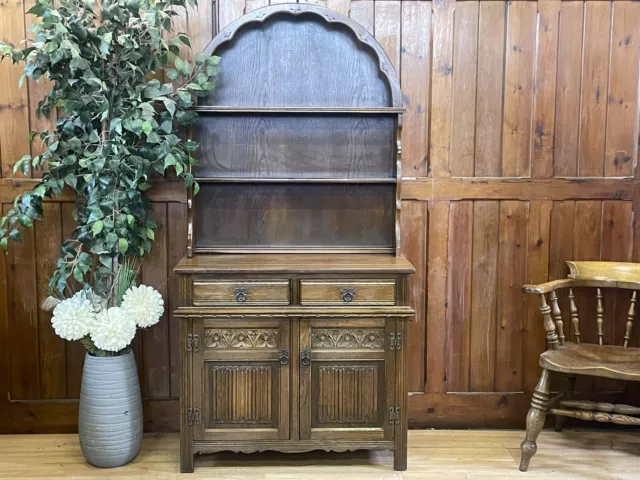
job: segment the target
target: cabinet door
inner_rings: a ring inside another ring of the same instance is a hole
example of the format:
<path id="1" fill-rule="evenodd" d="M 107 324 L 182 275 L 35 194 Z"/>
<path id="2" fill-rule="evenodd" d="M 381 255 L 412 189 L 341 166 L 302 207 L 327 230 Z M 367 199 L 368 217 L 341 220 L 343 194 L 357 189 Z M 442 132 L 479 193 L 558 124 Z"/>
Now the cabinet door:
<path id="1" fill-rule="evenodd" d="M 395 324 L 394 320 L 376 319 L 365 319 L 325 320 L 301 320 L 300 328 L 300 439 L 315 439 L 370 440 L 393 439 L 394 428 L 389 416 L 389 408 L 395 408 L 395 347 L 391 350 L 390 335 L 394 332 Z"/>
<path id="2" fill-rule="evenodd" d="M 199 411 L 195 424 L 194 439 L 199 440 L 242 440 L 289 439 L 289 387 L 290 325 L 289 320 L 222 320 L 205 319 L 194 322 L 194 334 L 199 336 L 198 348 L 194 353 L 194 402 Z"/>

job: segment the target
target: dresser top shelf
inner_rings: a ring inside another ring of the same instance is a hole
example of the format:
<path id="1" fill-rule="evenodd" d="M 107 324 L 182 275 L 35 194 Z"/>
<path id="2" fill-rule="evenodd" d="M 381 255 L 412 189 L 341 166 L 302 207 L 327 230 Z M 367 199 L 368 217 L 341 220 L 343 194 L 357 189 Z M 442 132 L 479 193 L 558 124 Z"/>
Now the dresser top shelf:
<path id="1" fill-rule="evenodd" d="M 190 258 L 184 257 L 175 268 L 174 272 L 180 274 L 219 273 L 256 273 L 260 274 L 285 273 L 312 273 L 320 271 L 324 273 L 412 273 L 416 270 L 403 255 L 397 256 L 381 254 L 282 254 L 268 253 L 270 254 L 200 254 Z"/>

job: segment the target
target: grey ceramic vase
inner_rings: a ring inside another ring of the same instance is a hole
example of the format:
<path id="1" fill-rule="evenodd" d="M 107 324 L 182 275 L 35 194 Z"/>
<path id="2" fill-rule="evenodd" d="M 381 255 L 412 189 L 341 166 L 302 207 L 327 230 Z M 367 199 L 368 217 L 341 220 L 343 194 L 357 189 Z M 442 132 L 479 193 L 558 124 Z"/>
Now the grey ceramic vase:
<path id="1" fill-rule="evenodd" d="M 141 396 L 135 358 L 132 351 L 125 355 L 114 357 L 97 357 L 87 354 L 84 363 L 78 419 L 80 445 L 83 455 L 90 464 L 102 468 L 110 468 L 124 465 L 132 461 L 137 455 L 141 446 L 143 431 L 143 420 Z"/>

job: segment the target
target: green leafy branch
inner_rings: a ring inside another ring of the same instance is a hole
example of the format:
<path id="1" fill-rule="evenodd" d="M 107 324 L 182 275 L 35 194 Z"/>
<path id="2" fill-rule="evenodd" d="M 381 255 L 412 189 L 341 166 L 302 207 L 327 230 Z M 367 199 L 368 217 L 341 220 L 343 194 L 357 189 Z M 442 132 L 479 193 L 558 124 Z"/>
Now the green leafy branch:
<path id="1" fill-rule="evenodd" d="M 38 104 L 36 115 L 46 117 L 56 110 L 58 115 L 54 130 L 37 133 L 44 150 L 39 156 L 25 155 L 15 163 L 14 170 L 28 176 L 31 170 L 43 170 L 42 178 L 33 189 L 18 196 L 12 207 L 0 222 L 0 246 L 7 249 L 9 240 L 21 242 L 20 227 L 30 228 L 42 215 L 44 198 L 60 195 L 66 187 L 74 190 L 76 197 L 74 216 L 78 226 L 63 245 L 50 286 L 63 294 L 71 278 L 83 284 L 93 274 L 94 289 L 105 291 L 126 256 L 142 257 L 150 252 L 157 225 L 148 215 L 150 203 L 145 193 L 150 187 L 153 171 L 163 175 L 171 171 L 197 193 L 198 188 L 190 171 L 198 144 L 179 135 L 179 129 L 193 125 L 199 118 L 193 107 L 198 96 L 207 96 L 215 87 L 214 78 L 218 73 L 220 58 L 196 52 L 192 63 L 180 57 L 180 47 L 191 48 L 189 37 L 183 33 L 173 33 L 172 22 L 176 7 L 185 7 L 186 0 L 108 0 L 97 6 L 90 0 L 38 0 L 29 12 L 41 20 L 32 25 L 34 40 L 26 40 L 22 49 L 0 41 L 0 57 L 24 63 L 24 75 L 19 79 L 46 80 L 52 83 L 51 91 Z M 171 83 L 163 83 L 156 77 L 162 70 Z"/>

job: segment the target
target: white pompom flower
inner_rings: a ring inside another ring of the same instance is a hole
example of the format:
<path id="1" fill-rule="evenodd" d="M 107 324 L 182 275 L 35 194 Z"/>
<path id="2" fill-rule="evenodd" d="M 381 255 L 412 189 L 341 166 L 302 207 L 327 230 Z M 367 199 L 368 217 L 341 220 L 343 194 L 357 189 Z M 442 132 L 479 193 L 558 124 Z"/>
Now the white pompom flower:
<path id="1" fill-rule="evenodd" d="M 64 300 L 57 304 L 53 311 L 52 321 L 52 325 L 56 334 L 62 338 L 71 341 L 78 340 L 88 335 L 91 327 L 95 321 L 95 314 L 90 301 L 84 295 L 77 294 L 72 297 Z"/>
<path id="2" fill-rule="evenodd" d="M 91 338 L 96 347 L 102 350 L 117 352 L 127 347 L 132 341 L 136 332 L 136 326 L 135 322 L 131 316 L 127 315 L 123 309 L 119 307 L 113 307 L 101 311 L 96 316 L 96 320 L 92 327 L 90 332 Z"/>
<path id="3" fill-rule="evenodd" d="M 144 328 L 154 325 L 159 321 L 164 312 L 164 302 L 160 293 L 153 288 L 145 285 L 131 287 L 125 292 L 121 306 L 128 316 L 131 316 L 135 322 L 139 327 Z"/>

